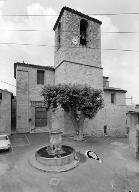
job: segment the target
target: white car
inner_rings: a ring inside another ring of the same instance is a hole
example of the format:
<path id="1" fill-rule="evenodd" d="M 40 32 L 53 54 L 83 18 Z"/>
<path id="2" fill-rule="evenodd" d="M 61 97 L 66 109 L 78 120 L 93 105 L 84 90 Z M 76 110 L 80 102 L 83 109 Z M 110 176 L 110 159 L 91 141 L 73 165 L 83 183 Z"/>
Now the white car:
<path id="1" fill-rule="evenodd" d="M 9 150 L 11 147 L 11 143 L 9 138 L 8 135 L 4 134 L 0 135 L 0 151 L 7 150 Z"/>

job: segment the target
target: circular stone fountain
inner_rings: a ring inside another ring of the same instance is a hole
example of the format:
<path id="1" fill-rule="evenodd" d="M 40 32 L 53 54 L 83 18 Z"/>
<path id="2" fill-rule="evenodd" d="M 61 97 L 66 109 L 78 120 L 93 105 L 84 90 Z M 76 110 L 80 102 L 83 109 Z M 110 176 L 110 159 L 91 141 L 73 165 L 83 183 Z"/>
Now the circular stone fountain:
<path id="1" fill-rule="evenodd" d="M 62 145 L 62 133 L 64 133 L 60 130 L 50 131 L 50 145 L 45 146 L 39 149 L 35 152 L 35 154 L 30 161 L 30 162 L 32 165 L 32 166 L 37 168 L 40 170 L 48 172 L 60 172 L 69 170 L 75 168 L 79 163 L 79 158 L 76 153 L 74 149 L 71 147 L 66 145 Z"/>

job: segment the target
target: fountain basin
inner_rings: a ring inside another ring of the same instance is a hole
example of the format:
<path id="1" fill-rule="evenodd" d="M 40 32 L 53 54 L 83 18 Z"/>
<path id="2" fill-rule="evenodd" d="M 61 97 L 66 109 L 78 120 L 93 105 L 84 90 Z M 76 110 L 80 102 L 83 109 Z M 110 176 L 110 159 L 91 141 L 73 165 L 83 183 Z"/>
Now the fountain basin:
<path id="1" fill-rule="evenodd" d="M 77 159 L 76 153 L 74 149 L 72 147 L 64 145 L 62 145 L 61 148 L 63 152 L 64 153 L 58 154 L 53 154 L 55 155 L 49 154 L 49 147 L 51 146 L 46 146 L 42 148 L 37 151 L 36 150 L 35 156 L 36 160 L 40 163 L 47 166 L 63 166 L 71 163 L 76 159 Z"/>

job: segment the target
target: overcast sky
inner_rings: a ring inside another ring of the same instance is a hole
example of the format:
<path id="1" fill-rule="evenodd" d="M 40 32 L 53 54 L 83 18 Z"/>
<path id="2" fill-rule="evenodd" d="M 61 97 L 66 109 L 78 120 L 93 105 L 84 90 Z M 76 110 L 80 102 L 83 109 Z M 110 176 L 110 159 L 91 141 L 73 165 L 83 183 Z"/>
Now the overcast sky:
<path id="1" fill-rule="evenodd" d="M 139 12 L 139 0 L 82 0 L 44 0 L 0 0 L 0 88 L 3 89 L 7 89 L 15 94 L 15 88 L 16 82 L 14 78 L 14 62 L 22 62 L 39 65 L 54 65 L 54 33 L 52 28 L 58 16 L 36 17 L 2 16 L 5 14 L 39 14 L 58 15 L 63 6 L 67 6 L 80 11 L 86 14 L 101 13 L 112 13 L 135 12 Z M 104 75 L 110 77 L 110 86 L 126 89 L 127 91 L 127 97 L 133 96 L 133 103 L 139 103 L 139 52 L 129 52 L 121 51 L 119 50 L 130 49 L 139 51 L 139 33 L 133 34 L 105 34 L 104 32 L 111 32 L 130 31 L 139 32 L 139 15 L 121 15 L 111 16 L 105 15 L 107 16 L 93 16 L 99 19 L 103 22 L 102 27 L 102 67 L 104 68 Z M 29 46 L 17 45 L 3 45 L 2 43 L 15 43 L 15 42 L 20 44 L 27 43 L 34 44 Z M 19 29 L 23 30 L 28 29 L 36 29 L 41 31 L 28 32 L 22 31 L 13 31 Z M 103 49 L 107 49 L 111 48 L 117 49 L 120 51 L 107 51 Z M 40 47 L 39 44 L 45 44 L 50 46 Z M 9 85 L 2 82 L 7 82 L 13 85 Z"/>

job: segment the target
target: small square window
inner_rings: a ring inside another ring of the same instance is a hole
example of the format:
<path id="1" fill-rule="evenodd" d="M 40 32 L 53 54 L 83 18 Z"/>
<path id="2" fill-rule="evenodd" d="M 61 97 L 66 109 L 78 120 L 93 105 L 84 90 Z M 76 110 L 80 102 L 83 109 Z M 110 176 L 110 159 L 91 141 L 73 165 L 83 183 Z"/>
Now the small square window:
<path id="1" fill-rule="evenodd" d="M 0 100 L 2 100 L 2 93 L 0 93 Z"/>
<path id="2" fill-rule="evenodd" d="M 139 124 L 139 114 L 137 114 L 137 124 Z"/>
<path id="3" fill-rule="evenodd" d="M 116 94 L 115 93 L 111 93 L 111 104 L 115 104 L 116 102 Z"/>
<path id="4" fill-rule="evenodd" d="M 37 73 L 37 84 L 41 84 L 44 85 L 44 71 L 40 70 L 38 70 Z"/>

